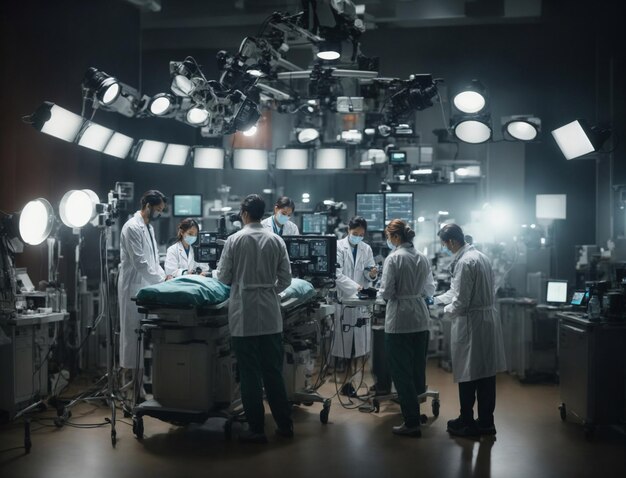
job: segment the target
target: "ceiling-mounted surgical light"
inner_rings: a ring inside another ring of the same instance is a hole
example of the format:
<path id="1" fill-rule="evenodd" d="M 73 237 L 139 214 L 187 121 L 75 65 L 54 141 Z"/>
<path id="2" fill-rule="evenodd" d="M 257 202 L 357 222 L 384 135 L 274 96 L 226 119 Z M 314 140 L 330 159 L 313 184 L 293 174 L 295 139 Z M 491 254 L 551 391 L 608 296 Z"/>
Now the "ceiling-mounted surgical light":
<path id="1" fill-rule="evenodd" d="M 148 105 L 148 110 L 152 116 L 163 116 L 167 114 L 172 110 L 174 103 L 174 99 L 171 94 L 164 93 L 160 93 L 151 98 Z"/>
<path id="2" fill-rule="evenodd" d="M 474 114 L 483 110 L 486 105 L 486 89 L 480 81 L 473 79 L 469 85 L 464 88 L 454 96 L 453 101 L 454 106 L 461 112 L 469 114 Z"/>
<path id="3" fill-rule="evenodd" d="M 167 146 L 166 143 L 149 140 L 141 140 L 137 148 L 136 157 L 137 162 L 151 163 L 156 164 L 160 163 Z"/>
<path id="4" fill-rule="evenodd" d="M 103 152 L 114 133 L 114 131 L 110 129 L 97 124 L 96 123 L 88 122 L 85 126 L 76 143 L 82 146 L 99 152 Z"/>
<path id="5" fill-rule="evenodd" d="M 203 169 L 224 169 L 224 161 L 225 153 L 224 149 L 219 148 L 197 147 L 193 151 L 194 168 Z"/>
<path id="6" fill-rule="evenodd" d="M 276 170 L 304 170 L 308 169 L 309 148 L 280 148 L 276 150 Z"/>
<path id="7" fill-rule="evenodd" d="M 201 125 L 207 121 L 209 114 L 207 110 L 203 107 L 199 106 L 194 106 L 188 110 L 186 114 L 186 121 L 190 124 L 196 126 Z"/>
<path id="8" fill-rule="evenodd" d="M 491 139 L 492 131 L 490 124 L 490 117 L 487 115 L 474 115 L 470 116 L 464 116 L 453 119 L 452 127 L 455 137 L 464 142 L 472 144 L 478 144 L 486 142 Z"/>
<path id="9" fill-rule="evenodd" d="M 130 152 L 132 148 L 134 142 L 133 138 L 125 135 L 118 132 L 114 132 L 113 136 L 109 140 L 103 152 L 105 154 L 116 157 L 122 159 L 126 158 Z"/>
<path id="10" fill-rule="evenodd" d="M 190 150 L 190 146 L 177 144 L 168 144 L 165 150 L 165 152 L 161 161 L 161 164 L 177 166 L 184 166 L 186 163 L 188 155 Z"/>
<path id="11" fill-rule="evenodd" d="M 318 139 L 320 135 L 319 131 L 314 128 L 303 128 L 297 132 L 297 139 L 299 143 L 304 144 L 312 142 Z"/>
<path id="12" fill-rule="evenodd" d="M 22 210 L 19 219 L 19 232 L 22 240 L 26 243 L 32 245 L 38 245 L 48 238 L 52 230 L 54 222 L 54 215 L 52 207 L 46 199 L 38 198 L 38 199 L 28 202 Z"/>
<path id="13" fill-rule="evenodd" d="M 196 88 L 197 84 L 204 83 L 204 78 L 195 61 L 190 58 L 188 58 L 181 62 L 170 61 L 170 72 L 172 80 L 171 87 L 172 92 L 178 96 L 185 97 L 189 96 Z"/>
<path id="14" fill-rule="evenodd" d="M 235 149 L 233 152 L 233 169 L 254 170 L 267 170 L 269 161 L 268 157 L 268 153 L 266 150 L 258 149 Z"/>
<path id="15" fill-rule="evenodd" d="M 609 138 L 611 133 L 610 129 L 602 128 L 596 126 L 590 127 L 584 119 L 579 119 L 565 125 L 552 131 L 551 133 L 564 156 L 568 160 L 576 158 L 599 150 L 607 139 Z"/>
<path id="16" fill-rule="evenodd" d="M 318 50 L 316 55 L 319 59 L 327 61 L 333 61 L 339 59 L 341 55 L 341 46 L 340 42 L 330 41 L 326 40 L 318 43 L 317 46 Z"/>
<path id="17" fill-rule="evenodd" d="M 47 134 L 69 142 L 73 142 L 79 133 L 84 122 L 83 118 L 50 102 L 43 102 L 32 115 L 24 117 L 23 120 L 42 132 Z"/>
<path id="18" fill-rule="evenodd" d="M 541 130 L 541 120 L 538 118 L 531 115 L 515 115 L 501 118 L 503 137 L 507 140 L 532 141 L 536 139 Z"/>
<path id="19" fill-rule="evenodd" d="M 100 201 L 97 195 L 94 191 L 87 189 L 81 190 L 69 190 L 62 198 L 59 205 L 59 214 L 62 222 L 67 226 L 73 228 L 82 228 L 95 218 L 98 214 L 97 207 Z"/>
<path id="20" fill-rule="evenodd" d="M 121 86 L 117 79 L 93 67 L 89 67 L 83 79 L 83 86 L 84 88 L 93 92 L 100 103 L 107 106 L 112 104 L 119 96 L 121 92 Z"/>

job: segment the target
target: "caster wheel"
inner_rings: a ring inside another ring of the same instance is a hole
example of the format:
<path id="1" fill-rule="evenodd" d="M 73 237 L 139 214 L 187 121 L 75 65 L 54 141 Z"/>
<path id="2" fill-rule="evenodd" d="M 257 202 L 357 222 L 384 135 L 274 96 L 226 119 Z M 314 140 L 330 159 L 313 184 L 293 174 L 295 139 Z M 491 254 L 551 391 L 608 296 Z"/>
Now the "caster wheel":
<path id="1" fill-rule="evenodd" d="M 380 403 L 378 399 L 373 399 L 372 403 L 373 409 L 373 410 L 375 413 L 379 413 L 380 409 Z"/>
<path id="2" fill-rule="evenodd" d="M 329 419 L 330 406 L 328 406 L 324 405 L 323 409 L 320 412 L 320 422 L 323 424 L 327 424 Z"/>
<path id="3" fill-rule="evenodd" d="M 565 403 L 562 403 L 559 407 L 560 417 L 562 421 L 566 421 L 567 413 L 566 407 Z"/>
<path id="4" fill-rule="evenodd" d="M 432 401 L 432 412 L 434 417 L 438 417 L 439 416 L 440 408 L 440 403 L 438 399 L 436 399 Z"/>
<path id="5" fill-rule="evenodd" d="M 232 428 L 233 422 L 230 418 L 225 422 L 224 427 L 224 436 L 226 441 L 231 441 L 232 439 Z"/>
<path id="6" fill-rule="evenodd" d="M 133 433 L 136 437 L 138 440 L 142 440 L 144 436 L 144 426 L 142 417 L 134 417 L 133 420 L 133 424 L 132 429 Z"/>

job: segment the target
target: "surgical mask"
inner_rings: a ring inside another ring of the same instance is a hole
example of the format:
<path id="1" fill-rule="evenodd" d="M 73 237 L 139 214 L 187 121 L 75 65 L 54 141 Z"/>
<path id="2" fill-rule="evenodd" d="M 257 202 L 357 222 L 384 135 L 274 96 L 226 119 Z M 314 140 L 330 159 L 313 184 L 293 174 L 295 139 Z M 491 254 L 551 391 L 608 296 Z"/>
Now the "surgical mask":
<path id="1" fill-rule="evenodd" d="M 149 220 L 152 221 L 160 218 L 161 216 L 161 212 L 159 212 L 155 211 L 152 207 L 150 209 Z"/>
<path id="2" fill-rule="evenodd" d="M 452 255 L 452 252 L 447 248 L 449 247 L 445 246 L 446 245 L 442 246 L 441 253 L 445 255 L 450 256 Z"/>
<path id="3" fill-rule="evenodd" d="M 196 242 L 197 238 L 197 236 L 188 235 L 184 235 L 184 240 L 187 244 L 191 246 L 192 245 Z"/>
<path id="4" fill-rule="evenodd" d="M 393 251 L 397 248 L 396 247 L 388 238 L 387 241 L 387 245 L 390 250 Z"/>
<path id="5" fill-rule="evenodd" d="M 349 237 L 349 242 L 353 245 L 355 246 L 359 244 L 363 239 L 363 237 L 350 234 Z"/>
<path id="6" fill-rule="evenodd" d="M 276 219 L 278 223 L 282 226 L 283 226 L 289 221 L 289 217 L 288 216 L 281 213 L 279 213 L 276 215 Z"/>

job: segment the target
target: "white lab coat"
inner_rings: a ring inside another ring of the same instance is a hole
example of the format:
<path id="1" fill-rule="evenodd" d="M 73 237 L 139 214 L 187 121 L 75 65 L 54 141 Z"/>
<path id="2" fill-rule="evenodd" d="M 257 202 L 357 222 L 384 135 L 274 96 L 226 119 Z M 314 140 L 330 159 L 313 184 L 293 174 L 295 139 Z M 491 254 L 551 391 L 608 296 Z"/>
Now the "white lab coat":
<path id="1" fill-rule="evenodd" d="M 273 215 L 261 221 L 263 227 L 271 232 L 278 234 L 282 236 L 289 236 L 300 235 L 299 230 L 296 224 L 290 221 L 289 221 L 283 226 L 282 231 L 277 227 L 274 221 L 274 215 Z"/>
<path id="2" fill-rule="evenodd" d="M 283 328 L 279 294 L 291 284 L 290 264 L 285 244 L 277 235 L 269 232 L 259 223 L 250 223 L 238 232 L 229 237 L 226 241 L 216 273 L 219 281 L 231 286 L 229 305 L 229 327 L 231 335 L 237 337 L 268 335 L 282 332 Z"/>
<path id="3" fill-rule="evenodd" d="M 489 259 L 471 245 L 467 244 L 456 253 L 451 266 L 453 273 L 450 290 L 444 294 L 435 298 L 436 303 L 447 304 L 443 311 L 452 319 L 451 334 L 451 349 L 453 373 L 455 382 L 466 382 L 496 375 L 496 373 L 506 370 L 505 356 L 500 319 L 495 308 L 495 293 L 494 274 Z"/>
<path id="4" fill-rule="evenodd" d="M 425 301 L 425 297 L 433 297 L 435 290 L 435 284 L 430 265 L 429 260 L 410 243 L 406 242 L 397 247 L 385 260 L 382 273 L 380 294 L 386 302 L 385 333 L 409 333 L 420 332 L 428 330 L 429 312 Z"/>
<path id="5" fill-rule="evenodd" d="M 135 330 L 139 328 L 141 315 L 135 302 L 131 301 L 131 297 L 135 297 L 141 288 L 161 282 L 165 279 L 165 272 L 159 263 L 158 254 L 158 248 L 154 235 L 154 230 L 151 225 L 146 225 L 139 211 L 122 226 L 120 241 L 120 260 L 118 283 L 118 300 L 120 311 L 120 366 L 124 368 L 143 368 L 143 349 L 140 354 L 139 363 L 137 365 L 137 335 Z"/>
<path id="6" fill-rule="evenodd" d="M 170 275 L 173 277 L 177 277 L 199 268 L 204 272 L 208 272 L 210 270 L 208 264 L 204 263 L 199 263 L 194 260 L 194 254 L 193 247 L 190 246 L 188 255 L 181 241 L 178 241 L 168 248 L 164 267 L 166 275 Z"/>
<path id="7" fill-rule="evenodd" d="M 352 357 L 352 349 L 354 341 L 355 357 L 366 355 L 371 349 L 371 324 L 369 319 L 363 327 L 355 327 L 358 318 L 368 318 L 369 314 L 366 307 L 346 307 L 338 303 L 335 308 L 335 321 L 333 345 L 331 352 L 333 356 L 347 358 Z M 339 299 L 352 296 L 357 292 L 359 286 L 366 288 L 371 286 L 372 280 L 365 268 L 375 266 L 372 250 L 368 244 L 361 242 L 357 245 L 356 264 L 352 252 L 352 247 L 347 237 L 337 242 L 337 262 L 336 285 Z M 348 332 L 343 332 L 343 325 L 351 326 Z"/>

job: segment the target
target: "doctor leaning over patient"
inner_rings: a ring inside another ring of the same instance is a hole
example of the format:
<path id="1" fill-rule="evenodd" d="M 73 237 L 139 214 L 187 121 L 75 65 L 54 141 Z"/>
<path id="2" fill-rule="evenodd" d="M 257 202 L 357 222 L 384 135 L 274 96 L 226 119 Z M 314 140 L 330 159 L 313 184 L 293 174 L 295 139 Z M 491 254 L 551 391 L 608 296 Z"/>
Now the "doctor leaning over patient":
<path id="1" fill-rule="evenodd" d="M 142 195 L 141 202 L 141 210 L 136 212 L 122 227 L 120 242 L 120 260 L 118 286 L 118 296 L 120 311 L 120 367 L 128 369 L 135 369 L 136 377 L 142 377 L 143 351 L 139 349 L 137 337 L 135 330 L 139 328 L 141 316 L 138 311 L 137 305 L 131 300 L 141 288 L 161 282 L 165 279 L 165 272 L 159 263 L 158 248 L 151 222 L 159 218 L 166 206 L 167 198 L 159 190 L 149 190 Z"/>
<path id="2" fill-rule="evenodd" d="M 461 228 L 455 224 L 446 224 L 438 233 L 444 248 L 453 253 L 453 260 L 450 267 L 452 275 L 450 290 L 442 295 L 435 297 L 435 303 L 445 305 L 444 312 L 452 320 L 451 333 L 451 353 L 454 381 L 459 384 L 460 416 L 448 422 L 448 432 L 453 435 L 461 436 L 492 435 L 496 433 L 494 422 L 494 414 L 496 399 L 496 373 L 506 370 L 501 325 L 495 306 L 494 274 L 489 259 L 472 245 L 465 242 L 465 237 Z M 477 400 L 478 420 L 474 421 L 473 408 Z"/>
<path id="3" fill-rule="evenodd" d="M 279 236 L 264 228 L 260 221 L 264 213 L 265 203 L 259 195 L 254 194 L 246 197 L 241 204 L 240 214 L 244 228 L 226 240 L 217 271 L 218 281 L 231 286 L 228 317 L 233 349 L 237 360 L 240 374 L 242 404 L 249 424 L 249 429 L 240 434 L 240 441 L 263 443 L 267 441 L 264 429 L 263 385 L 277 427 L 276 435 L 289 438 L 293 436 L 293 424 L 283 374 L 283 350 L 282 337 L 283 325 L 278 294 L 291 285 L 290 264 L 285 244 Z"/>
<path id="4" fill-rule="evenodd" d="M 189 274 L 195 274 L 208 275 L 209 269 L 208 264 L 195 262 L 194 251 L 191 246 L 198 240 L 199 227 L 198 223 L 192 218 L 186 218 L 179 222 L 176 242 L 167 249 L 165 264 L 165 272 L 169 278 Z"/>

